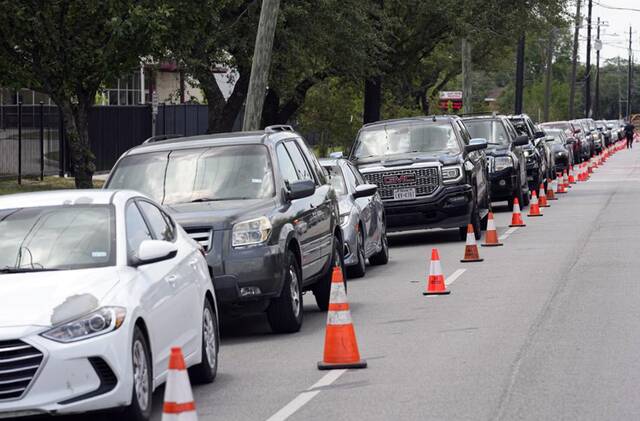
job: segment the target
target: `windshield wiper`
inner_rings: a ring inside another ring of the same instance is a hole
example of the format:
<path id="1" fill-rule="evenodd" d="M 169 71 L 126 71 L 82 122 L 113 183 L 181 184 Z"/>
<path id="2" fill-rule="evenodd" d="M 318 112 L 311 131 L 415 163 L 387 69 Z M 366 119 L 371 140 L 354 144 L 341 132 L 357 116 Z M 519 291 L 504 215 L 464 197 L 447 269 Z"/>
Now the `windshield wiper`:
<path id="1" fill-rule="evenodd" d="M 27 267 L 11 267 L 7 266 L 3 268 L 0 268 L 0 273 L 4 274 L 15 273 L 21 273 L 38 272 L 53 271 L 57 271 L 61 269 L 53 268 L 49 268 Z"/>
<path id="2" fill-rule="evenodd" d="M 190 201 L 190 203 L 209 202 L 225 200 L 227 199 L 217 198 L 213 198 L 201 197 L 203 198 L 198 198 Z"/>

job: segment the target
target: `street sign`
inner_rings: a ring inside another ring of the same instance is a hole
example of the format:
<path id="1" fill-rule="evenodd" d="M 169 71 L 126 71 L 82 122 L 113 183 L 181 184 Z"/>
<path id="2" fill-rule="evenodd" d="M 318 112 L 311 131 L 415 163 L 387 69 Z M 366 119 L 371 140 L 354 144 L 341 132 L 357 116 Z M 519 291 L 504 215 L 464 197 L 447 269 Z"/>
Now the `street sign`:
<path id="1" fill-rule="evenodd" d="M 158 95 L 156 91 L 153 91 L 152 96 L 152 111 L 153 115 L 157 115 L 158 113 Z"/>
<path id="2" fill-rule="evenodd" d="M 461 91 L 441 91 L 439 95 L 440 100 L 462 100 L 463 96 L 463 92 Z"/>
<path id="3" fill-rule="evenodd" d="M 439 108 L 443 110 L 448 113 L 452 113 L 454 111 L 458 111 L 462 109 L 463 104 L 462 95 L 463 95 L 462 91 L 441 91 L 439 94 Z"/>

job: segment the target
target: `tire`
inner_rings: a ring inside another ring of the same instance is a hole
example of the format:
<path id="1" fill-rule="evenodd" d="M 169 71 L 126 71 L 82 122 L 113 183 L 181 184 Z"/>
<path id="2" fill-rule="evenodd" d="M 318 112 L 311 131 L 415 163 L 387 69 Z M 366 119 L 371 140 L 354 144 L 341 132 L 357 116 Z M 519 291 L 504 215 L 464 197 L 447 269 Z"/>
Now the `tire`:
<path id="1" fill-rule="evenodd" d="M 337 262 L 340 266 L 344 277 L 345 289 L 346 290 L 347 281 L 341 249 L 341 241 L 336 237 L 334 237 L 333 244 L 333 251 L 331 261 L 327 272 L 323 278 L 315 284 L 312 290 L 317 304 L 321 311 L 327 311 L 329 306 L 329 302 L 331 287 L 331 280 L 333 269 Z"/>
<path id="2" fill-rule="evenodd" d="M 369 263 L 372 265 L 385 265 L 389 262 L 389 257 L 388 240 L 386 234 L 386 226 L 383 226 L 382 237 L 382 246 L 380 251 L 369 257 Z"/>
<path id="3" fill-rule="evenodd" d="M 357 249 L 358 261 L 356 265 L 347 267 L 348 278 L 360 278 L 365 276 L 366 270 L 366 260 L 364 248 L 364 234 L 360 228 L 357 243 Z"/>
<path id="4" fill-rule="evenodd" d="M 216 377 L 218 365 L 219 338 L 218 323 L 215 313 L 210 302 L 206 298 L 203 310 L 202 335 L 202 350 L 201 348 L 202 359 L 201 363 L 195 366 L 189 368 L 189 376 L 193 383 L 198 384 L 203 384 L 212 383 Z"/>
<path id="5" fill-rule="evenodd" d="M 482 224 L 477 202 L 475 203 L 470 217 L 470 223 L 473 227 L 474 231 L 474 236 L 477 241 L 481 239 L 482 233 Z M 465 241 L 466 239 L 468 226 L 463 227 L 459 227 L 459 237 L 461 241 Z"/>
<path id="6" fill-rule="evenodd" d="M 287 251 L 285 258 L 285 279 L 280 297 L 272 299 L 267 311 L 267 317 L 272 330 L 276 333 L 291 333 L 298 332 L 302 326 L 303 318 L 303 298 L 301 286 L 301 271 L 298 263 L 294 255 L 291 251 Z"/>
<path id="7" fill-rule="evenodd" d="M 133 383 L 131 404 L 125 408 L 121 418 L 128 421 L 146 421 L 150 419 L 152 408 L 152 361 L 147 341 L 140 328 L 137 325 L 134 329 L 131 349 Z M 135 379 L 139 377 L 139 381 Z"/>
<path id="8" fill-rule="evenodd" d="M 519 201 L 521 206 L 524 207 L 528 206 L 530 202 L 530 191 L 526 192 L 521 192 L 521 196 L 519 197 Z"/>

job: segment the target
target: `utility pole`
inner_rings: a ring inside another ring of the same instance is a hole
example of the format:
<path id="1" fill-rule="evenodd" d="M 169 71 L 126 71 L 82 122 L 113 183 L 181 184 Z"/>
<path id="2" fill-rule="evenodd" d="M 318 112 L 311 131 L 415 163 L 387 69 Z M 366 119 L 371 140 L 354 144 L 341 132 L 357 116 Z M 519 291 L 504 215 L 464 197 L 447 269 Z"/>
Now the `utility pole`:
<path id="1" fill-rule="evenodd" d="M 550 102 L 552 82 L 552 64 L 554 44 L 555 28 L 553 28 L 550 33 L 548 41 L 546 62 L 545 77 L 545 85 L 544 108 L 544 121 L 549 121 L 550 107 Z"/>
<path id="2" fill-rule="evenodd" d="M 599 118 L 599 93 L 600 74 L 599 76 L 600 68 L 600 51 L 602 48 L 602 44 L 600 38 L 600 25 L 601 27 L 600 16 L 597 19 L 597 35 L 595 43 L 596 55 L 596 69 L 595 92 L 594 104 L 593 108 L 594 110 L 593 114 L 594 118 Z"/>
<path id="3" fill-rule="evenodd" d="M 586 64 L 585 91 L 585 117 L 588 118 L 591 116 L 591 33 L 592 11 L 592 0 L 588 0 L 587 34 Z"/>
<path id="4" fill-rule="evenodd" d="M 626 110 L 626 114 L 628 121 L 630 121 L 631 107 L 631 94 L 632 72 L 632 28 L 630 25 L 629 34 L 629 47 L 628 70 L 627 99 Z"/>
<path id="5" fill-rule="evenodd" d="M 243 122 L 243 131 L 256 130 L 260 129 L 262 112 L 268 80 L 275 32 L 280 0 L 262 0 L 261 10 L 255 45 L 250 78 Z"/>
<path id="6" fill-rule="evenodd" d="M 463 95 L 463 105 L 465 113 L 473 113 L 472 100 L 472 80 L 471 49 L 471 45 L 466 38 L 463 38 L 461 47 L 462 49 L 462 73 Z"/>
<path id="7" fill-rule="evenodd" d="M 574 35 L 572 57 L 571 80 L 570 86 L 569 107 L 569 119 L 573 119 L 575 116 L 574 106 L 575 102 L 576 78 L 577 70 L 577 57 L 579 42 L 579 31 L 581 20 L 580 8 L 581 6 L 581 0 L 577 0 Z"/>
<path id="8" fill-rule="evenodd" d="M 620 58 L 618 55 L 617 59 L 618 75 L 617 79 L 618 89 L 618 119 L 622 119 L 622 102 L 621 85 L 621 81 L 622 75 L 621 71 Z"/>
<path id="9" fill-rule="evenodd" d="M 515 101 L 514 114 L 522 114 L 523 110 L 523 99 L 524 77 L 524 66 L 525 44 L 525 36 L 524 31 L 520 37 L 518 43 L 517 52 L 516 75 L 515 97 Z"/>

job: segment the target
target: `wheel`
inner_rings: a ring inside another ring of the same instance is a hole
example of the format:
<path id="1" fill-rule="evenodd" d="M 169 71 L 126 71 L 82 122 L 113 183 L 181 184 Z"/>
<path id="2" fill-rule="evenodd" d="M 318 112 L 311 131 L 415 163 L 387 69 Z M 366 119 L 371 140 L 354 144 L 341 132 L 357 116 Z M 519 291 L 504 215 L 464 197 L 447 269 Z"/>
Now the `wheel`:
<path id="1" fill-rule="evenodd" d="M 212 383 L 216 377 L 218 364 L 219 339 L 217 318 L 210 302 L 206 298 L 203 309 L 202 336 L 201 363 L 195 366 L 189 368 L 189 376 L 193 383 L 201 384 Z"/>
<path id="2" fill-rule="evenodd" d="M 267 312 L 267 317 L 272 330 L 277 333 L 293 333 L 299 331 L 302 325 L 303 317 L 303 296 L 301 292 L 301 271 L 297 261 L 294 255 L 291 251 L 287 251 L 285 258 L 286 265 L 285 274 L 285 278 L 281 295 L 279 297 L 272 299 Z"/>
<path id="3" fill-rule="evenodd" d="M 366 260 L 364 248 L 364 234 L 360 228 L 357 243 L 357 252 L 358 260 L 357 264 L 353 266 L 347 267 L 347 271 L 349 278 L 360 278 L 364 276 L 366 272 Z"/>
<path id="4" fill-rule="evenodd" d="M 323 278 L 315 284 L 312 290 L 317 304 L 321 311 L 327 311 L 329 306 L 329 302 L 331 287 L 331 279 L 333 271 L 333 267 L 337 264 L 341 267 L 344 279 L 345 289 L 347 284 L 344 267 L 344 263 L 341 248 L 342 247 L 341 242 L 337 237 L 334 237 L 333 244 L 333 251 L 331 261 L 327 272 Z"/>
<path id="5" fill-rule="evenodd" d="M 123 414 L 124 421 L 145 421 L 149 419 L 151 415 L 152 403 L 152 360 L 147 342 L 140 328 L 136 326 L 133 333 L 131 352 L 132 359 L 133 385 L 131 404 L 126 408 Z"/>
<path id="6" fill-rule="evenodd" d="M 388 242 L 386 234 L 386 225 L 383 225 L 382 229 L 381 240 L 382 245 L 380 251 L 369 257 L 369 263 L 372 265 L 386 265 L 389 260 L 389 253 Z"/>

